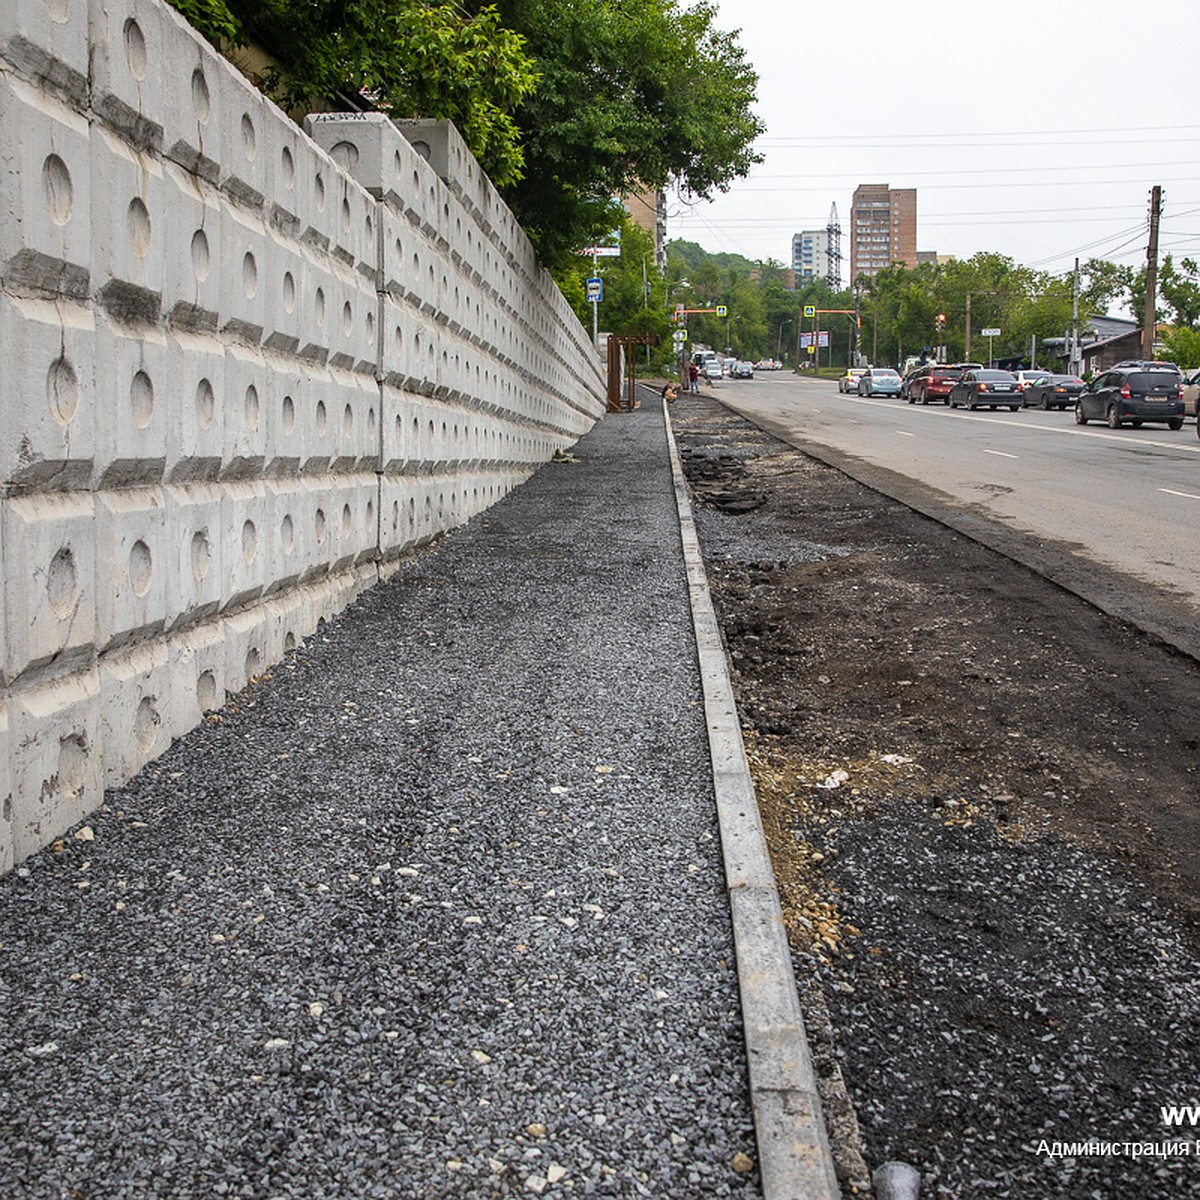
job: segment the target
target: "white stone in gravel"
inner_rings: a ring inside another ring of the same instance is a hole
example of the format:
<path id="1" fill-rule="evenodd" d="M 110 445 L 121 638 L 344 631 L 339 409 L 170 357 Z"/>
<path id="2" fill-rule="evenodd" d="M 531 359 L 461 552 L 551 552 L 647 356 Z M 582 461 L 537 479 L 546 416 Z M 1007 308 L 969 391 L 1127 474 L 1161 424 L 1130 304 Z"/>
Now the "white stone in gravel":
<path id="1" fill-rule="evenodd" d="M 529 1175 L 525 1181 L 525 1187 L 529 1190 L 539 1195 L 543 1194 L 548 1184 L 545 1178 L 535 1175 Z"/>
<path id="2" fill-rule="evenodd" d="M 552 1163 L 547 1170 L 547 1179 L 549 1184 L 555 1184 L 561 1181 L 567 1176 L 568 1172 L 566 1168 L 556 1163 Z"/>
<path id="3" fill-rule="evenodd" d="M 26 1048 L 25 1052 L 28 1056 L 36 1058 L 44 1058 L 56 1053 L 59 1049 L 58 1043 L 51 1041 L 39 1046 Z"/>
<path id="4" fill-rule="evenodd" d="M 93 841 L 95 837 L 94 830 L 89 826 L 84 826 L 75 832 L 74 836 L 76 840 L 87 842 Z"/>
<path id="5" fill-rule="evenodd" d="M 265 1048 L 269 1050 L 283 1049 L 290 1047 L 290 1040 L 278 1037 L 268 1040 L 265 1044 Z"/>
<path id="6" fill-rule="evenodd" d="M 485 1065 L 491 1062 L 492 1060 L 490 1056 L 481 1050 L 474 1050 L 470 1052 L 472 1057 L 479 1065 Z"/>

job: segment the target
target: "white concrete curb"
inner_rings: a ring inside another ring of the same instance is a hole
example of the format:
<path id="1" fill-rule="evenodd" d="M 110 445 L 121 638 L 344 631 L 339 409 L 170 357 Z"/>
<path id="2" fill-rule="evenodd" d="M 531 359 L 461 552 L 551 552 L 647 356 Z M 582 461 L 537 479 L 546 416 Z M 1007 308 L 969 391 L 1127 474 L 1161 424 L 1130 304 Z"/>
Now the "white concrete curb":
<path id="1" fill-rule="evenodd" d="M 775 881 L 747 760 L 720 632 L 711 599 L 684 477 L 666 403 L 663 407 L 700 668 L 718 814 L 736 950 L 739 985 L 764 1200 L 838 1200 L 840 1193 L 796 991 L 792 962 Z"/>

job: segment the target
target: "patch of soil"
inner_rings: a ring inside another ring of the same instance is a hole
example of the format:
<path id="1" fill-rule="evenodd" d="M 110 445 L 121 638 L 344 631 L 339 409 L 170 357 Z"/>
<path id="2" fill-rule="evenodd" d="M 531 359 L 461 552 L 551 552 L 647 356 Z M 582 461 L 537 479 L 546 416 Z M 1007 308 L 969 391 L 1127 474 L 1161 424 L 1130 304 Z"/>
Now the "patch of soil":
<path id="1" fill-rule="evenodd" d="M 872 1165 L 893 1156 L 919 1165 L 929 1196 L 1200 1196 L 1200 1162 L 1143 1162 L 1119 1155 L 1077 1165 L 1036 1152 L 1045 1138 L 1161 1136 L 1159 1104 L 1194 1102 L 1200 1055 L 1194 1020 L 1200 921 L 1200 665 L 1095 609 L 1036 574 L 803 455 L 705 397 L 687 397 L 670 413 L 689 484 L 800 977 L 818 980 Z"/>

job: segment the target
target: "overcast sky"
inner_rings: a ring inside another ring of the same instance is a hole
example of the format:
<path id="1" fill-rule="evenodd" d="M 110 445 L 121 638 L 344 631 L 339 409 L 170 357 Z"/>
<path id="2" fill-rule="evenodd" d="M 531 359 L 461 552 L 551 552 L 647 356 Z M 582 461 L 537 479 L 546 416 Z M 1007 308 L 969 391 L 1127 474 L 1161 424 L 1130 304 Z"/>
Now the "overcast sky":
<path id="1" fill-rule="evenodd" d="M 999 251 L 1020 263 L 1060 274 L 1091 255 L 1134 264 L 1145 260 L 1149 191 L 1155 183 L 1165 188 L 1160 252 L 1200 257 L 1200 0 L 1125 3 L 1109 0 L 857 0 L 847 5 L 799 5 L 790 0 L 720 0 L 717 27 L 734 31 L 759 75 L 758 113 L 768 127 L 758 146 L 766 161 L 714 203 L 688 204 L 675 195 L 668 196 L 668 236 L 697 242 L 711 252 L 728 251 L 789 264 L 792 233 L 825 227 L 835 202 L 843 229 L 843 285 L 848 273 L 849 200 L 857 183 L 870 182 L 917 188 L 918 248 L 965 258 L 980 250 Z"/>

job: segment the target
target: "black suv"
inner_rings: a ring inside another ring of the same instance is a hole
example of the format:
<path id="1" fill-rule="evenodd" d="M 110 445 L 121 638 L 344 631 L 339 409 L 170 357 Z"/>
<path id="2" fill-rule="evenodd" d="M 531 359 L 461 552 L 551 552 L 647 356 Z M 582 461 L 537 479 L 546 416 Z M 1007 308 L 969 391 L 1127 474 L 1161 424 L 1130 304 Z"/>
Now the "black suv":
<path id="1" fill-rule="evenodd" d="M 1085 425 L 1090 419 L 1105 420 L 1110 428 L 1117 429 L 1126 421 L 1138 428 L 1146 421 L 1165 422 L 1172 431 L 1182 428 L 1184 412 L 1182 393 L 1182 376 L 1175 364 L 1167 362 L 1125 361 L 1100 374 L 1077 398 L 1075 404 L 1076 424 Z"/>

